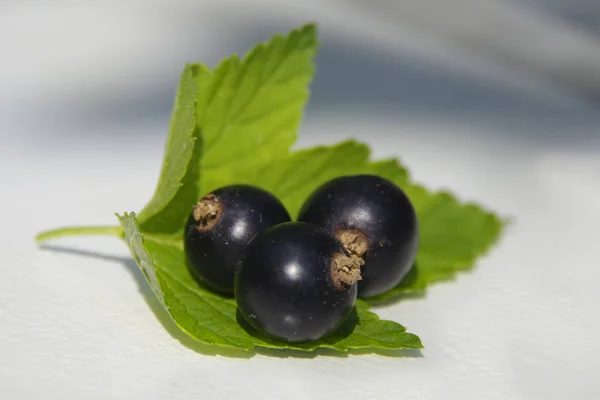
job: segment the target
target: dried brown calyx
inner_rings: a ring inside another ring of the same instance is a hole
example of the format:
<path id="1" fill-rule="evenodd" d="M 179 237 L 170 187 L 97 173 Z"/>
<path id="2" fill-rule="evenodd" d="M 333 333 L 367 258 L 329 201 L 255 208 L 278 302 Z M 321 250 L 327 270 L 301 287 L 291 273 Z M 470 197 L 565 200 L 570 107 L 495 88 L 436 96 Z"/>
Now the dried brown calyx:
<path id="1" fill-rule="evenodd" d="M 342 289 L 346 286 L 350 286 L 356 282 L 362 279 L 360 272 L 360 268 L 361 264 L 357 258 L 352 256 L 348 256 L 342 253 L 336 253 L 333 257 L 330 268 L 331 277 L 337 289 Z"/>
<path id="2" fill-rule="evenodd" d="M 214 194 L 208 194 L 201 198 L 195 206 L 194 204 L 192 215 L 197 224 L 196 227 L 200 232 L 206 232 L 211 230 L 218 222 L 222 214 L 222 205 Z"/>
<path id="3" fill-rule="evenodd" d="M 351 256 L 358 258 L 361 265 L 364 264 L 363 256 L 368 249 L 368 240 L 366 236 L 361 232 L 357 230 L 353 229 L 346 229 L 342 230 L 338 230 L 335 234 L 336 237 L 346 249 Z"/>

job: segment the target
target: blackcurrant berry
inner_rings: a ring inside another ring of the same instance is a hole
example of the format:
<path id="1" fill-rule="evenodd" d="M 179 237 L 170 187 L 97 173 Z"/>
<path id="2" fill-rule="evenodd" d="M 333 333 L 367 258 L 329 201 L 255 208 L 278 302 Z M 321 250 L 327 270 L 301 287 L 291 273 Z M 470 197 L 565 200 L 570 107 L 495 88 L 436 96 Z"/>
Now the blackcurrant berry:
<path id="1" fill-rule="evenodd" d="M 306 201 L 301 209 L 298 220 L 320 226 L 337 237 L 351 254 L 360 261 L 362 279 L 358 285 L 358 297 L 371 297 L 382 293 L 396 286 L 410 269 L 415 259 L 419 238 L 418 222 L 415 211 L 408 197 L 399 187 L 382 177 L 371 175 L 358 175 L 342 177 L 329 181 L 314 191 Z"/>
<path id="2" fill-rule="evenodd" d="M 282 222 L 290 221 L 290 216 L 279 200 L 267 191 L 248 185 L 231 185 L 219 189 L 202 197 L 194 207 L 185 227 L 184 248 L 189 270 L 197 280 L 218 292 L 229 295 L 233 294 L 234 274 L 236 265 L 245 246 L 259 232 Z"/>
<path id="3" fill-rule="evenodd" d="M 357 261 L 349 256 L 336 238 L 316 226 L 297 222 L 290 222 L 275 226 L 257 235 L 248 245 L 240 262 L 241 266 L 236 275 L 235 282 L 235 295 L 240 313 L 248 323 L 258 331 L 278 339 L 289 342 L 303 342 L 317 340 L 335 331 L 351 313 L 357 297 L 357 286 L 355 282 L 360 279 L 359 265 Z"/>

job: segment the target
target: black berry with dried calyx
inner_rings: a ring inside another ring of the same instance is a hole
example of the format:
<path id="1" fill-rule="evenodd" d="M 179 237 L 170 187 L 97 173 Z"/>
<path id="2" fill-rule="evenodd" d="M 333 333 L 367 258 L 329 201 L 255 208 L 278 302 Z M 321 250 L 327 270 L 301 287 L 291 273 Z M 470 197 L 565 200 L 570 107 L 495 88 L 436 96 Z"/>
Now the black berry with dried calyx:
<path id="1" fill-rule="evenodd" d="M 297 220 L 319 226 L 337 237 L 347 250 L 361 265 L 362 280 L 358 283 L 358 297 L 372 297 L 391 289 L 398 284 L 410 269 L 415 259 L 419 238 L 418 222 L 415 211 L 407 195 L 395 184 L 381 177 L 373 175 L 357 175 L 343 177 L 331 180 L 314 191 L 302 206 Z"/>
<path id="2" fill-rule="evenodd" d="M 260 232 L 280 223 L 290 221 L 290 216 L 281 202 L 272 194 L 262 189 L 248 185 L 233 185 L 220 188 L 202 197 L 193 208 L 185 227 L 184 238 L 184 247 L 188 267 L 193 276 L 201 283 L 220 293 L 228 295 L 233 294 L 234 276 L 236 265 L 244 248 L 250 240 Z"/>
<path id="3" fill-rule="evenodd" d="M 259 332 L 284 341 L 297 343 L 318 340 L 336 331 L 350 314 L 355 304 L 357 293 L 356 282 L 360 280 L 360 266 L 355 258 L 350 257 L 338 240 L 326 231 L 316 226 L 298 222 L 289 222 L 274 227 L 257 235 L 248 245 L 240 262 L 240 267 L 235 278 L 235 295 L 240 313 L 249 324 Z"/>

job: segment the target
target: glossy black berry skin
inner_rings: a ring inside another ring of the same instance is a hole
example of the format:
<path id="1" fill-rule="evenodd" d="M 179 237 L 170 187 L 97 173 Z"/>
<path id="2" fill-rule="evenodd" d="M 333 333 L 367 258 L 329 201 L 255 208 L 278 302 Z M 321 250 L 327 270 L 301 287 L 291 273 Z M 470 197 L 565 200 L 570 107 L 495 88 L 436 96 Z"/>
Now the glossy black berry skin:
<path id="1" fill-rule="evenodd" d="M 244 185 L 231 185 L 216 190 L 202 198 L 192 212 L 185 226 L 184 245 L 188 268 L 192 274 L 199 282 L 220 293 L 227 295 L 233 294 L 235 268 L 244 248 L 252 238 L 262 231 L 283 222 L 290 221 L 290 217 L 285 208 L 277 198 L 268 192 L 252 186 Z M 212 208 L 198 221 L 199 214 L 195 214 L 195 210 L 206 201 Z"/>
<path id="2" fill-rule="evenodd" d="M 356 175 L 337 178 L 324 184 L 311 194 L 301 209 L 297 220 L 320 226 L 340 239 L 340 232 L 358 232 L 366 237 L 366 251 L 362 256 L 364 263 L 361 268 L 362 279 L 358 285 L 358 297 L 372 297 L 388 291 L 398 284 L 410 269 L 415 260 L 419 239 L 418 223 L 414 208 L 406 195 L 398 186 L 383 178 L 372 175 Z"/>
<path id="3" fill-rule="evenodd" d="M 293 343 L 305 342 L 317 340 L 332 333 L 341 325 L 351 312 L 357 297 L 357 283 L 336 285 L 331 275 L 331 264 L 335 256 L 348 257 L 340 243 L 332 236 L 317 226 L 295 222 L 291 222 L 276 226 L 256 236 L 247 247 L 235 280 L 235 295 L 240 313 L 251 326 L 262 333 L 280 340 Z"/>

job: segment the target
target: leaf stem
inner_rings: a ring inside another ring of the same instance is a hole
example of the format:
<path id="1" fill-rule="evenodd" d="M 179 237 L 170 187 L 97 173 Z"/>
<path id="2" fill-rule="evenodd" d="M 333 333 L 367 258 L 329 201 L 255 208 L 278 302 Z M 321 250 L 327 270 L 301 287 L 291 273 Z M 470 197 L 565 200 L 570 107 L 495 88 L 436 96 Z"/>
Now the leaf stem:
<path id="1" fill-rule="evenodd" d="M 95 235 L 99 235 L 121 237 L 123 236 L 123 229 L 119 226 L 77 226 L 73 227 L 65 227 L 42 232 L 35 236 L 35 240 L 37 244 L 42 244 L 42 243 L 52 239 L 70 236 Z"/>

